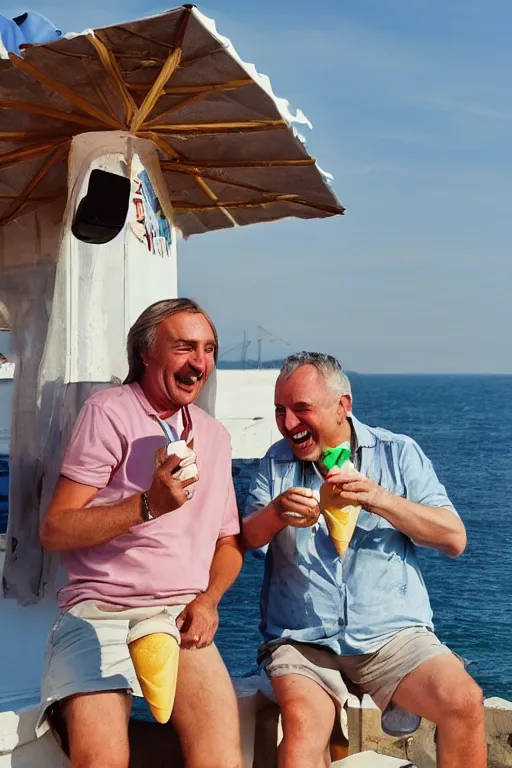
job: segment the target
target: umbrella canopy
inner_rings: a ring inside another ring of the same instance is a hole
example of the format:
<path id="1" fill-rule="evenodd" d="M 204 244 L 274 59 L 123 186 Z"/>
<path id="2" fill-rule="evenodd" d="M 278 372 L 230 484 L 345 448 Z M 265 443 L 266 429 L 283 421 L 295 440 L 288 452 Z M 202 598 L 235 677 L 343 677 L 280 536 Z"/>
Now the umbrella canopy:
<path id="1" fill-rule="evenodd" d="M 0 60 L 0 224 L 4 224 L 43 204 L 67 196 L 67 156 L 72 136 L 84 131 L 121 130 L 152 141 L 157 146 L 176 226 L 186 235 L 287 217 L 312 218 L 333 216 L 344 211 L 293 126 L 307 121 L 302 114 L 292 115 L 286 102 L 274 96 L 269 81 L 240 59 L 229 41 L 216 33 L 215 24 L 191 6 L 182 6 L 163 15 L 24 48 L 23 55 Z"/>

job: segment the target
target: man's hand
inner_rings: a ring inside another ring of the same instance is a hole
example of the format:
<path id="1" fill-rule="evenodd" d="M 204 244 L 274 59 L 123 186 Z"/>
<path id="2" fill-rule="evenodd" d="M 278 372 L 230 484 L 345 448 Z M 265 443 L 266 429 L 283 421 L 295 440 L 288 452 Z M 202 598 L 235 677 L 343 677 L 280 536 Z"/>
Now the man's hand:
<path id="1" fill-rule="evenodd" d="M 217 603 L 206 593 L 202 593 L 189 603 L 179 615 L 176 620 L 177 626 L 181 634 L 181 644 L 184 649 L 197 649 L 207 647 L 212 643 L 219 624 L 219 617 L 217 607 Z"/>
<path id="2" fill-rule="evenodd" d="M 359 473 L 355 474 L 352 470 L 349 475 L 341 470 L 336 473 L 332 473 L 325 479 L 333 486 L 333 490 L 339 492 L 339 500 L 340 506 L 355 506 L 359 505 L 366 510 L 376 514 L 380 514 L 379 510 L 382 509 L 385 500 L 391 495 L 390 492 L 367 477 Z"/>
<path id="3" fill-rule="evenodd" d="M 182 459 L 175 455 L 167 457 L 165 448 L 160 448 L 156 454 L 156 467 L 151 486 L 146 494 L 151 514 L 157 517 L 180 508 L 191 496 L 186 490 L 188 486 L 197 482 L 197 476 L 180 482 L 172 473 L 180 463 Z"/>
<path id="4" fill-rule="evenodd" d="M 318 497 L 312 489 L 293 487 L 284 492 L 275 499 L 273 503 L 279 518 L 285 523 L 293 527 L 302 528 L 310 527 L 316 523 L 320 514 L 320 508 L 318 502 Z"/>

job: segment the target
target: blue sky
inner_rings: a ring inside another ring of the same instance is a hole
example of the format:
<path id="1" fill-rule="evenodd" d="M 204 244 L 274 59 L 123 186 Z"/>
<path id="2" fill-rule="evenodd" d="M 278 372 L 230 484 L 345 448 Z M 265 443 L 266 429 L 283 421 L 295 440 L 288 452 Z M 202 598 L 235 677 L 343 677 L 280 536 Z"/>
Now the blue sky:
<path id="1" fill-rule="evenodd" d="M 194 237 L 180 246 L 180 294 L 194 296 L 206 306 L 219 326 L 224 349 L 238 343 L 245 329 L 254 338 L 259 323 L 291 343 L 266 345 L 265 356 L 281 355 L 292 349 L 306 348 L 332 352 L 351 370 L 382 372 L 512 372 L 512 257 L 512 94 L 511 3 L 507 0 L 431 0 L 327 0 L 322 3 L 260 0 L 212 0 L 198 9 L 215 18 L 220 32 L 230 37 L 240 55 L 270 77 L 275 91 L 305 112 L 315 127 L 307 136 L 309 150 L 335 178 L 334 187 L 347 212 L 344 217 L 314 222 L 288 221 Z M 92 0 L 76 5 L 60 0 L 32 0 L 31 8 L 43 12 L 65 31 L 100 26 L 163 11 L 170 6 L 136 1 Z M 7 16 L 25 10 L 19 3 L 8 3 L 1 11 Z"/>

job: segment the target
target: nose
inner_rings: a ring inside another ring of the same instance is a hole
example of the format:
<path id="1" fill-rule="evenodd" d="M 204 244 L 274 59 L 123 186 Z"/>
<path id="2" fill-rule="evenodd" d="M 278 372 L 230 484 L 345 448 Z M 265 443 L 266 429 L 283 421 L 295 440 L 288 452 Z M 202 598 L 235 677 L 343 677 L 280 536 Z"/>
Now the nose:
<path id="1" fill-rule="evenodd" d="M 291 410 L 287 410 L 285 414 L 284 423 L 284 428 L 289 432 L 293 431 L 300 423 L 300 421 L 295 414 Z"/>
<path id="2" fill-rule="evenodd" d="M 205 350 L 197 346 L 189 359 L 191 364 L 195 368 L 202 373 L 204 373 L 206 369 L 206 360 L 207 358 Z"/>

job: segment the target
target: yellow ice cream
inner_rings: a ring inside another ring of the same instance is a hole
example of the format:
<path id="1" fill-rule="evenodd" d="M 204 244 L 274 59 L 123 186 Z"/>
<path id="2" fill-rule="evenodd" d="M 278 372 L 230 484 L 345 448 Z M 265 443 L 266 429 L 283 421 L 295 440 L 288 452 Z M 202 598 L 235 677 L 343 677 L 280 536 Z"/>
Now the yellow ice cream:
<path id="1" fill-rule="evenodd" d="M 350 506 L 340 507 L 339 500 L 339 493 L 334 490 L 332 484 L 324 483 L 320 489 L 320 505 L 326 521 L 331 538 L 338 554 L 343 555 L 346 551 L 349 545 L 355 529 L 361 508 L 361 506 Z"/>
<path id="2" fill-rule="evenodd" d="M 136 639 L 129 643 L 129 651 L 141 689 L 153 715 L 158 722 L 163 724 L 168 722 L 172 712 L 176 689 L 179 655 L 179 646 L 177 641 L 172 635 L 161 632 L 156 632 Z"/>

